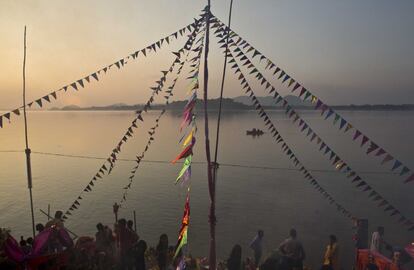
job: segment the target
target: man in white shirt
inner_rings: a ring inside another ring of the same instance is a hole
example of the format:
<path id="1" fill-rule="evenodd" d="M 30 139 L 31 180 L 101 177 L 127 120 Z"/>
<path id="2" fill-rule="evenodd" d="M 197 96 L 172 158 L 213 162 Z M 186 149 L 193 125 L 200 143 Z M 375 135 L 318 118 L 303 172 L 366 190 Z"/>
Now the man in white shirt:
<path id="1" fill-rule="evenodd" d="M 377 252 L 382 253 L 383 249 L 383 243 L 384 243 L 383 239 L 384 231 L 384 227 L 381 226 L 377 228 L 377 231 L 373 232 L 371 240 L 370 250 L 372 251 L 376 251 Z"/>
<path id="2" fill-rule="evenodd" d="M 250 244 L 250 248 L 253 249 L 254 253 L 255 261 L 255 266 L 258 267 L 259 267 L 259 265 L 263 250 L 263 238 L 264 234 L 263 230 L 258 230 L 258 232 L 256 236 Z"/>

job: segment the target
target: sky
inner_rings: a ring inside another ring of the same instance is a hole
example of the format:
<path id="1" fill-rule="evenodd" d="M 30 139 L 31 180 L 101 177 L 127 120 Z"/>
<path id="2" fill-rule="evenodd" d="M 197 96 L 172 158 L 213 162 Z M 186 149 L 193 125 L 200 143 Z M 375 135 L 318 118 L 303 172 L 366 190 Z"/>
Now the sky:
<path id="1" fill-rule="evenodd" d="M 259 0 L 234 0 L 232 28 L 268 57 L 328 104 L 383 104 L 414 103 L 414 37 L 412 27 L 414 23 L 414 0 L 391 1 L 387 0 Z M 207 1 L 171 0 L 153 1 L 133 0 L 112 1 L 106 0 L 73 0 L 69 1 L 27 0 L 0 0 L 0 109 L 13 109 L 21 104 L 23 45 L 23 28 L 27 25 L 27 82 L 28 100 L 33 100 L 91 73 L 129 54 L 190 23 L 205 5 Z M 107 75 L 104 80 L 86 87 L 84 91 L 67 93 L 49 107 L 73 104 L 82 106 L 105 105 L 116 103 L 136 104 L 145 102 L 150 95 L 149 89 L 159 77 L 160 71 L 168 68 L 173 58 L 171 52 L 182 46 L 184 39 L 165 48 L 158 54 L 129 63 L 122 70 Z M 218 97 L 223 58 L 213 38 L 211 46 L 209 97 Z M 230 0 L 212 0 L 212 13 L 226 22 Z M 233 75 L 229 72 L 224 96 L 231 97 L 242 95 Z M 184 83 L 176 91 L 178 100 L 185 96 Z"/>

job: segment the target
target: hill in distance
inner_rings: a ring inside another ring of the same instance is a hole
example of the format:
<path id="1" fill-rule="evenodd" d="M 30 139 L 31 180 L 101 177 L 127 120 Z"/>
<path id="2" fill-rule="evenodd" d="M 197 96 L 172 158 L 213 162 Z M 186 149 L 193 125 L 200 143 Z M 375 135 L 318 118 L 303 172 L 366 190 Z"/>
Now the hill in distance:
<path id="1" fill-rule="evenodd" d="M 299 97 L 291 95 L 288 95 L 284 97 L 289 103 L 290 104 L 295 107 L 308 107 L 314 105 L 309 101 L 302 101 Z M 272 96 L 264 96 L 262 97 L 257 97 L 259 101 L 263 106 L 274 107 L 282 107 L 282 104 L 280 103 L 276 106 L 275 101 Z M 238 102 L 246 105 L 250 105 L 252 104 L 250 98 L 246 96 L 239 96 L 232 99 L 236 102 Z"/>
<path id="2" fill-rule="evenodd" d="M 399 105 L 383 104 L 372 105 L 366 104 L 368 105 L 343 105 L 331 106 L 334 110 L 371 111 L 391 111 L 395 110 L 406 111 L 414 110 L 414 104 L 403 104 Z M 123 103 L 119 103 L 106 106 L 101 106 L 81 107 L 74 105 L 70 105 L 59 108 L 54 107 L 49 110 L 77 111 L 131 111 L 140 110 L 144 107 L 143 104 L 128 105 Z M 250 98 L 246 96 L 240 96 L 233 98 L 223 98 L 222 105 L 223 111 L 231 111 L 250 110 L 254 109 L 251 102 Z M 288 95 L 284 97 L 290 105 L 297 109 L 302 109 L 307 110 L 315 106 L 309 101 L 302 101 L 298 96 Z M 282 103 L 276 104 L 272 96 L 264 96 L 262 97 L 258 97 L 259 102 L 266 108 L 271 109 L 282 109 Z M 181 111 L 184 107 L 187 101 L 173 101 L 168 105 L 167 110 L 176 111 Z M 209 99 L 208 109 L 212 111 L 217 111 L 219 107 L 219 98 L 215 99 Z M 153 104 L 150 109 L 156 110 L 163 109 L 165 105 L 161 104 Z M 196 111 L 202 111 L 202 100 L 199 100 L 196 105 Z"/>

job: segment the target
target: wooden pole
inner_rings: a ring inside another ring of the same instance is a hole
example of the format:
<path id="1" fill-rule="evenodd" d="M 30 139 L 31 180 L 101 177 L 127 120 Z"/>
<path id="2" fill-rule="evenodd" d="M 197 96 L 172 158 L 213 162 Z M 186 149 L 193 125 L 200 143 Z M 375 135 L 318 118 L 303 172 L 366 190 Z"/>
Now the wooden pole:
<path id="1" fill-rule="evenodd" d="M 64 229 L 68 232 L 74 236 L 73 240 L 74 239 L 78 238 L 78 235 L 72 231 L 65 227 Z M 41 209 L 39 209 L 41 213 L 47 216 L 49 218 L 47 219 L 52 219 L 52 217 L 47 213 Z"/>
<path id="2" fill-rule="evenodd" d="M 31 159 L 30 158 L 31 151 L 29 147 L 28 138 L 27 116 L 26 109 L 26 86 L 25 88 L 26 80 L 26 69 L 25 71 L 26 63 L 26 25 L 24 28 L 24 48 L 23 71 L 23 104 L 24 118 L 25 136 L 25 140 L 26 150 L 25 148 L 26 159 L 27 171 L 28 185 L 30 201 L 31 213 L 32 225 L 33 239 L 35 236 L 35 228 L 34 211 L 33 207 L 32 182 Z"/>
<path id="3" fill-rule="evenodd" d="M 133 213 L 134 223 L 134 231 L 137 232 L 136 216 L 136 211 L 134 209 Z"/>
<path id="4" fill-rule="evenodd" d="M 120 206 L 115 202 L 113 206 L 113 210 L 115 217 L 115 223 L 119 222 L 118 221 L 118 214 L 119 208 Z"/>
<path id="5" fill-rule="evenodd" d="M 209 44 L 210 22 L 211 12 L 210 14 L 211 6 L 210 0 L 208 0 L 206 19 L 206 35 L 204 57 L 204 113 L 205 135 L 205 143 L 207 164 L 208 180 L 209 191 L 210 199 L 210 211 L 209 215 L 210 231 L 210 241 L 209 264 L 209 269 L 214 270 L 216 269 L 216 255 L 215 232 L 216 217 L 215 214 L 215 184 L 214 179 L 212 173 L 212 168 L 210 150 L 209 134 L 208 117 L 208 64 Z"/>
<path id="6" fill-rule="evenodd" d="M 214 184 L 218 183 L 217 182 L 217 177 L 219 165 L 218 162 L 218 150 L 220 135 L 220 126 L 221 120 L 222 106 L 222 102 L 224 90 L 224 86 L 226 73 L 227 60 L 228 56 L 228 46 L 230 34 L 231 18 L 232 14 L 233 0 L 231 0 L 230 3 L 228 22 L 228 28 L 226 40 L 225 54 L 224 61 L 222 76 L 220 95 L 219 103 L 219 107 L 216 132 L 215 150 L 213 166 L 213 170 Z"/>
<path id="7" fill-rule="evenodd" d="M 50 219 L 50 204 L 48 204 L 48 210 L 47 215 L 48 213 L 47 218 L 48 216 L 48 222 Z"/>

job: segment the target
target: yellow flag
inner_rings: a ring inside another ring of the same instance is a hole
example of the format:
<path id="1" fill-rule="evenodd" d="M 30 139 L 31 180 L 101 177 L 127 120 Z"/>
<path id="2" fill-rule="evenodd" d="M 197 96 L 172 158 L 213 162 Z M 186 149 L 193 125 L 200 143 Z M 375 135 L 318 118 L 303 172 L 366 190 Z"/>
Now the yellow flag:
<path id="1" fill-rule="evenodd" d="M 296 81 L 292 78 L 291 78 L 288 86 L 289 87 Z"/>
<path id="2" fill-rule="evenodd" d="M 194 131 L 194 127 L 186 138 L 183 143 L 183 147 L 186 147 L 192 140 Z"/>

